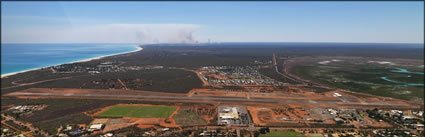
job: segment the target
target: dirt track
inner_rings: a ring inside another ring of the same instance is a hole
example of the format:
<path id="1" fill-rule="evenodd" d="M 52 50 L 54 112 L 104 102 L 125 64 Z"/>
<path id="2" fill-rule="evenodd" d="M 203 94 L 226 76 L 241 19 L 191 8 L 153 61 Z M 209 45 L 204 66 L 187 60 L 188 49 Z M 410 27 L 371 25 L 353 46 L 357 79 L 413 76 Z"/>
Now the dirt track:
<path id="1" fill-rule="evenodd" d="M 74 76 L 64 77 L 51 79 L 34 82 L 26 83 L 21 83 L 11 82 L 18 85 L 16 85 L 8 87 L 0 88 L 3 90 L 13 88 L 25 86 L 37 84 L 48 82 L 53 81 L 59 80 L 68 79 L 75 77 L 88 76 L 86 75 L 81 75 L 77 76 Z"/>

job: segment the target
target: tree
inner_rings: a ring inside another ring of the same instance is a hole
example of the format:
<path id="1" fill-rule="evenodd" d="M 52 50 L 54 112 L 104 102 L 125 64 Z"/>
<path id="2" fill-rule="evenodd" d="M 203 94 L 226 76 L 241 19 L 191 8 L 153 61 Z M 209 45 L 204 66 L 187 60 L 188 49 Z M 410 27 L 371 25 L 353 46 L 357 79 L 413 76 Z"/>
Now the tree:
<path id="1" fill-rule="evenodd" d="M 254 131 L 254 137 L 259 137 L 260 133 L 256 131 L 255 133 Z"/>

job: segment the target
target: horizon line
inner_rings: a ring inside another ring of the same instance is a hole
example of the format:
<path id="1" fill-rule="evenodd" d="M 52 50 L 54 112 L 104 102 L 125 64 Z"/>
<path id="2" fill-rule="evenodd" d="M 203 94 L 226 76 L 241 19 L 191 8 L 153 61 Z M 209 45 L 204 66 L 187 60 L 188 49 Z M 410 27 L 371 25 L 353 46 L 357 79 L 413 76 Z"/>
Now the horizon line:
<path id="1" fill-rule="evenodd" d="M 48 42 L 46 43 L 34 42 L 36 43 L 26 42 L 21 43 L 17 42 L 9 42 L 3 43 L 3 42 L 0 44 L 138 44 L 142 45 L 165 44 L 210 44 L 229 43 L 336 43 L 342 43 L 361 44 L 425 44 L 423 43 L 404 42 L 396 42 L 392 43 L 388 42 L 244 42 L 240 41 L 236 42 L 237 41 L 233 42 L 199 42 L 181 43 L 174 43 L 170 42 L 166 43 L 129 43 L 121 42 L 108 43 L 94 42 L 58 42 L 52 43 Z"/>

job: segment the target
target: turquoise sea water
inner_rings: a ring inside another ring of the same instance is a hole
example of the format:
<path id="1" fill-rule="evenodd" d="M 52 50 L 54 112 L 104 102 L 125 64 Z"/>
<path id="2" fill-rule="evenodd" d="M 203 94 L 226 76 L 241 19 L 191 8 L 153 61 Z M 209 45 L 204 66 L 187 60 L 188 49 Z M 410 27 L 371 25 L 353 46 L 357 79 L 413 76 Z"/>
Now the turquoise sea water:
<path id="1" fill-rule="evenodd" d="M 78 61 L 97 57 L 121 53 L 137 50 L 137 44 L 1 44 L 1 75 L 5 74 L 23 71 L 38 68 L 56 65 Z"/>

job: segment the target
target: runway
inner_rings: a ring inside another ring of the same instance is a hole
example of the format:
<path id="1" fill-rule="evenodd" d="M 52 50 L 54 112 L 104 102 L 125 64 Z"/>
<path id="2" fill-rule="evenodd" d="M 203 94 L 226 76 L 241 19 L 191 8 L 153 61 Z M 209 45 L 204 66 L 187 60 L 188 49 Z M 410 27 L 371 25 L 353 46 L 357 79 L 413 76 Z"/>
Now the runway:
<path id="1" fill-rule="evenodd" d="M 407 105 L 401 104 L 378 103 L 358 102 L 352 102 L 330 101 L 309 100 L 293 99 L 285 99 L 263 98 L 252 98 L 248 99 L 248 98 L 224 97 L 197 97 L 177 96 L 173 96 L 139 95 L 126 95 L 112 94 L 114 95 L 108 94 L 84 94 L 80 93 L 76 94 L 72 93 L 65 94 L 67 93 L 38 93 L 20 92 L 16 92 L 8 95 L 9 96 L 44 96 L 49 97 L 47 96 L 56 97 L 85 97 L 104 98 L 108 98 L 131 99 L 156 99 L 177 100 L 181 100 L 204 101 L 227 101 L 240 102 L 263 103 L 296 103 L 319 104 L 329 104 L 348 105 L 371 106 L 393 106 L 408 107 Z"/>

